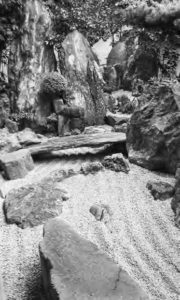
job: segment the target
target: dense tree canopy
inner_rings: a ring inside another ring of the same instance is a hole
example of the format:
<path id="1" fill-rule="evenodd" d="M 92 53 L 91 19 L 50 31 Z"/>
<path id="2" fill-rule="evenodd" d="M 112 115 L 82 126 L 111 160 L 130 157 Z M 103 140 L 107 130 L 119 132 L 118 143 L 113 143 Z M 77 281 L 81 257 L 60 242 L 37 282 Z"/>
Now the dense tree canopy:
<path id="1" fill-rule="evenodd" d="M 46 1 L 46 3 L 53 15 L 54 25 L 56 36 L 52 37 L 52 39 L 57 38 L 57 39 L 62 38 L 62 33 L 66 34 L 73 29 L 77 29 L 84 34 L 91 44 L 97 41 L 101 37 L 105 39 L 114 33 L 118 31 L 123 23 L 124 19 L 123 14 L 123 9 L 129 6 L 132 1 L 124 0 L 85 0 L 87 1 L 81 0 L 56 0 L 52 1 Z"/>
<path id="2" fill-rule="evenodd" d="M 142 25 L 147 26 L 152 26 L 167 27 L 167 25 L 172 28 L 173 27 L 179 30 L 180 30 L 180 1 L 178 0 L 161 0 L 157 1 L 142 1 L 141 2 L 135 9 L 131 7 L 128 8 L 126 15 L 126 20 L 132 24 Z"/>

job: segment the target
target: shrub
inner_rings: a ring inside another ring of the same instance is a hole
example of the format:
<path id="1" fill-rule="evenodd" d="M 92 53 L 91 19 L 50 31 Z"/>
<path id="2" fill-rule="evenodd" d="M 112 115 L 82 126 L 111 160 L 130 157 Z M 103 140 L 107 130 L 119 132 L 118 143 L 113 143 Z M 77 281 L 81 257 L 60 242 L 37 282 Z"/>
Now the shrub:
<path id="1" fill-rule="evenodd" d="M 54 72 L 47 74 L 44 76 L 40 85 L 40 93 L 45 94 L 52 97 L 52 98 L 57 96 L 61 96 L 63 91 L 64 92 L 67 88 L 67 83 L 66 79 L 59 73 L 57 72 Z"/>

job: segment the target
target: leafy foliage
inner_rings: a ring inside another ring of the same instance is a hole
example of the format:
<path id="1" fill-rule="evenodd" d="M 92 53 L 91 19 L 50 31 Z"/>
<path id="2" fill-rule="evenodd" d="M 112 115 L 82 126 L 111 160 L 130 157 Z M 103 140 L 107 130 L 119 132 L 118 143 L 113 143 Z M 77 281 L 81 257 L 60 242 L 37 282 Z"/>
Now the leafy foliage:
<path id="1" fill-rule="evenodd" d="M 178 0 L 173 0 L 171 1 L 167 0 L 164 0 L 160 1 L 144 1 L 139 4 L 136 8 L 130 6 L 126 12 L 127 23 L 128 22 L 132 23 L 130 24 L 135 24 L 149 26 L 165 26 L 168 24 L 180 30 L 180 1 Z"/>
<path id="2" fill-rule="evenodd" d="M 126 8 L 132 0 L 101 0 L 103 1 L 95 0 L 86 0 L 88 1 L 80 0 L 61 0 L 48 1 L 46 0 L 46 4 L 49 8 L 53 16 L 55 35 L 50 37 L 50 39 L 52 42 L 61 40 L 62 41 L 67 34 L 74 29 L 76 29 L 83 33 L 84 35 L 89 41 L 92 44 L 101 38 L 106 39 L 111 35 L 119 30 L 124 20 L 123 17 L 122 9 Z M 118 18 L 116 18 L 116 14 L 118 14 Z"/>
<path id="3" fill-rule="evenodd" d="M 66 79 L 59 73 L 57 72 L 53 72 L 48 74 L 47 74 L 44 76 L 40 85 L 40 93 L 45 94 L 46 94 L 52 97 L 61 95 L 61 93 L 67 89 L 67 83 Z"/>

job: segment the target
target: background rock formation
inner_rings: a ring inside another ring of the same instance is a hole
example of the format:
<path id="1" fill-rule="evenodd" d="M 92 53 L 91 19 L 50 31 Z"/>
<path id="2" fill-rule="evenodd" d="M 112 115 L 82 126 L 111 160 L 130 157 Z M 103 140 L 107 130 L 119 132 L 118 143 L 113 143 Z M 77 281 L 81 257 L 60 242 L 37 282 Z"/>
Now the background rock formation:
<path id="1" fill-rule="evenodd" d="M 177 95 L 178 88 L 174 86 L 170 86 L 170 82 L 165 82 L 163 83 L 157 83 L 153 85 L 149 85 L 144 95 L 147 104 L 136 110 L 132 116 L 127 134 L 127 144 L 129 157 L 130 161 L 152 170 L 161 170 L 175 174 L 177 164 L 180 159 L 180 123 L 179 100 L 178 93 Z"/>

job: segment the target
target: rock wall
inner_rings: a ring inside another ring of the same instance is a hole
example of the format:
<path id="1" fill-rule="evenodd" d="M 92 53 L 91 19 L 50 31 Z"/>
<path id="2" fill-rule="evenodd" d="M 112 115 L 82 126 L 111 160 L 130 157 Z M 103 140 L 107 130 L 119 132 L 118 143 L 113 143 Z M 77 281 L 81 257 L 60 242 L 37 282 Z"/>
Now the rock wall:
<path id="1" fill-rule="evenodd" d="M 21 25 L 21 31 L 20 35 L 7 44 L 5 51 L 8 52 L 8 56 L 5 62 L 3 61 L 0 62 L 0 69 L 4 74 L 7 83 L 9 84 L 11 92 L 9 96 L 11 97 L 11 110 L 17 108 L 21 111 L 28 110 L 28 111 L 33 110 L 36 99 L 38 81 L 40 76 L 45 72 L 53 71 L 55 67 L 55 59 L 53 51 L 53 48 L 45 45 L 45 40 L 47 35 L 51 29 L 51 20 L 49 14 L 42 1 L 32 0 L 27 0 L 24 4 L 23 17 L 23 21 Z"/>

